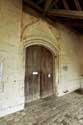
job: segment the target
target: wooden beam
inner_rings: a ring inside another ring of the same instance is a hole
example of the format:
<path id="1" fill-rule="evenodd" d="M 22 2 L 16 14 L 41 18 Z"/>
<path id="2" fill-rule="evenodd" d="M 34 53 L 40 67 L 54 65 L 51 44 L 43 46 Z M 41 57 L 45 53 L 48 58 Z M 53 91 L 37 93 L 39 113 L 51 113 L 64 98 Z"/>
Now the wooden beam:
<path id="1" fill-rule="evenodd" d="M 53 2 L 50 6 L 50 10 L 54 5 L 56 9 L 57 8 L 58 8 L 57 4 L 58 0 L 53 0 Z"/>
<path id="2" fill-rule="evenodd" d="M 83 11 L 79 11 L 65 10 L 58 9 L 54 9 L 48 12 L 49 17 L 50 16 L 59 17 L 66 17 L 74 19 L 76 18 L 77 19 L 83 19 Z"/>
<path id="3" fill-rule="evenodd" d="M 55 4 L 59 1 L 57 0 L 45 0 L 45 4 L 44 11 L 44 16 L 46 14 L 48 10 L 52 7 L 52 1 L 54 6 L 54 2 Z"/>
<path id="4" fill-rule="evenodd" d="M 55 4 L 55 8 L 58 9 L 59 8 L 57 4 Z"/>
<path id="5" fill-rule="evenodd" d="M 51 3 L 50 8 L 51 10 L 52 8 L 53 7 L 54 7 L 56 2 L 55 1 L 57 0 L 55 0 Z"/>
<path id="6" fill-rule="evenodd" d="M 68 4 L 66 0 L 62 0 L 63 4 L 65 8 L 65 9 L 69 10 L 69 8 Z"/>
<path id="7" fill-rule="evenodd" d="M 36 5 L 33 1 L 29 0 L 24 0 L 25 3 L 31 7 L 36 9 L 40 11 L 40 12 L 44 12 L 43 11 L 38 5 L 37 7 L 37 3 Z"/>
<path id="8" fill-rule="evenodd" d="M 44 0 L 46 1 L 45 4 L 45 10 L 44 8 L 45 14 L 47 12 L 53 0 Z"/>
<path id="9" fill-rule="evenodd" d="M 78 0 L 74 0 L 77 10 L 82 10 L 82 9 Z"/>
<path id="10" fill-rule="evenodd" d="M 42 3 L 44 0 L 38 0 L 37 3 L 38 4 Z"/>

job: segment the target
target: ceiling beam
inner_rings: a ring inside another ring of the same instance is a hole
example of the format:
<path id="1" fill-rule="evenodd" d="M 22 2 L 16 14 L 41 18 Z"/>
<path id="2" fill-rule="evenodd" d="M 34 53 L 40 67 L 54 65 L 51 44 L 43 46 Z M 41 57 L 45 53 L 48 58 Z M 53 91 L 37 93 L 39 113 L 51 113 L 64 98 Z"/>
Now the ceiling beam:
<path id="1" fill-rule="evenodd" d="M 54 5 L 57 9 L 58 8 L 57 3 L 59 0 L 53 0 L 53 2 L 50 6 L 51 9 Z"/>
<path id="2" fill-rule="evenodd" d="M 44 8 L 45 14 L 47 12 L 53 0 L 45 0 L 45 10 Z"/>
<path id="3" fill-rule="evenodd" d="M 44 11 L 44 16 L 46 14 L 49 9 L 52 9 L 50 8 L 60 0 L 45 0 L 45 4 Z M 53 3 L 52 4 L 52 2 L 53 2 Z M 56 4 L 56 6 L 57 6 L 57 5 Z"/>
<path id="4" fill-rule="evenodd" d="M 31 7 L 36 9 L 40 11 L 40 12 L 44 12 L 43 11 L 38 5 L 37 7 L 37 3 L 36 5 L 32 0 L 24 0 L 25 3 Z"/>
<path id="5" fill-rule="evenodd" d="M 41 4 L 44 0 L 38 0 L 37 3 L 37 4 Z"/>
<path id="6" fill-rule="evenodd" d="M 81 6 L 78 0 L 74 0 L 74 2 L 76 6 L 77 10 L 82 10 Z"/>
<path id="7" fill-rule="evenodd" d="M 68 4 L 66 0 L 62 0 L 63 4 L 65 8 L 65 9 L 69 10 L 69 8 Z"/>
<path id="8" fill-rule="evenodd" d="M 55 9 L 48 11 L 48 15 L 50 16 L 59 17 L 66 17 L 74 19 L 76 18 L 77 19 L 83 19 L 83 11 L 79 11 L 65 10 L 58 9 Z"/>
<path id="9" fill-rule="evenodd" d="M 57 4 L 58 0 L 54 0 L 53 3 L 52 3 L 50 8 L 52 8 L 54 5 L 57 10 L 58 8 Z"/>
<path id="10" fill-rule="evenodd" d="M 55 3 L 55 8 L 58 9 L 59 9 L 58 5 L 56 4 Z"/>

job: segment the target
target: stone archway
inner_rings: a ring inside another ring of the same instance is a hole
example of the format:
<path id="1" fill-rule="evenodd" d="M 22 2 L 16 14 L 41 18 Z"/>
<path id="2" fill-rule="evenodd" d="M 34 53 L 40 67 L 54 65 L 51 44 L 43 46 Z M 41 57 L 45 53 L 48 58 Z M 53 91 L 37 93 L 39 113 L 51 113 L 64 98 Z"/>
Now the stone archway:
<path id="1" fill-rule="evenodd" d="M 53 59 L 53 88 L 54 86 L 53 90 L 55 95 L 57 95 L 57 88 L 59 80 L 59 74 L 58 76 L 59 68 L 59 55 L 58 51 L 54 45 L 52 44 L 50 43 L 52 42 L 43 39 L 39 39 L 38 38 L 34 39 L 29 39 L 25 41 L 24 42 L 24 55 L 26 52 L 26 48 L 31 46 L 36 45 L 42 46 L 46 48 L 52 53 L 54 58 Z M 26 57 L 25 55 L 25 59 L 26 61 Z"/>

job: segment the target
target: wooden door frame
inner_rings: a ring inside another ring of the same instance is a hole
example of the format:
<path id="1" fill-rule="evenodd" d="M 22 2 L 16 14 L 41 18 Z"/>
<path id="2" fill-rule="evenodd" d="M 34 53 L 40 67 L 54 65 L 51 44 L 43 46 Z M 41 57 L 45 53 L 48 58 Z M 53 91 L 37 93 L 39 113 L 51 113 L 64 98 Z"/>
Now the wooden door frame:
<path id="1" fill-rule="evenodd" d="M 33 38 L 35 39 L 28 39 L 24 41 L 24 65 L 26 65 L 26 48 L 30 46 L 37 45 L 38 45 L 42 46 L 46 48 L 52 53 L 53 57 L 53 69 L 54 67 L 53 74 L 53 89 L 54 93 L 53 91 L 54 95 L 58 96 L 56 95 L 58 95 L 58 91 L 59 77 L 59 51 L 58 47 L 54 46 L 56 45 L 50 44 L 52 43 L 48 40 L 44 39 Z"/>

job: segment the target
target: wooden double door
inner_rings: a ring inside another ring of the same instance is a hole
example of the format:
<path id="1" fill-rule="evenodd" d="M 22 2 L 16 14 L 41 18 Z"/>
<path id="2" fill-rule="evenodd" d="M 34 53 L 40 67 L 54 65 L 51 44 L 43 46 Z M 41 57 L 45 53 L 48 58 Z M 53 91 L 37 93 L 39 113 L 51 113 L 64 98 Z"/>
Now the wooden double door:
<path id="1" fill-rule="evenodd" d="M 26 49 L 26 65 L 25 80 L 25 102 L 29 102 L 37 99 L 46 97 L 52 95 L 53 95 L 53 56 L 51 52 L 47 49 L 42 46 L 34 45 L 35 46 L 31 46 Z"/>

